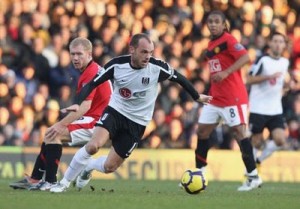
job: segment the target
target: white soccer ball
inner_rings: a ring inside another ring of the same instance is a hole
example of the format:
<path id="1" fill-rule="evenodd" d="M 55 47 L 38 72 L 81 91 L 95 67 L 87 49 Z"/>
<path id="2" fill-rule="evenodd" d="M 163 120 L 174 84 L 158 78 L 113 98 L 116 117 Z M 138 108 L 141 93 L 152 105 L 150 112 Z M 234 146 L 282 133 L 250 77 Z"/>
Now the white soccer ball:
<path id="1" fill-rule="evenodd" d="M 184 172 L 181 179 L 181 184 L 187 193 L 192 194 L 197 194 L 205 190 L 208 184 L 208 182 L 200 169 L 189 169 Z"/>

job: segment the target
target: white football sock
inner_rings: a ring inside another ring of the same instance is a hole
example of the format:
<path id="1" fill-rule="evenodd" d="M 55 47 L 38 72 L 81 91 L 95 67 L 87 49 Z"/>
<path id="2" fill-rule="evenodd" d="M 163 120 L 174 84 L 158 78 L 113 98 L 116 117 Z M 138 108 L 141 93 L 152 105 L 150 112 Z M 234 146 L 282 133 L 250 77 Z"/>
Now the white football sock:
<path id="1" fill-rule="evenodd" d="M 77 151 L 72 160 L 66 172 L 65 172 L 63 180 L 70 181 L 68 182 L 74 181 L 79 174 L 84 168 L 87 165 L 91 158 L 91 155 L 86 151 L 85 146 L 83 147 Z"/>
<path id="2" fill-rule="evenodd" d="M 105 171 L 104 164 L 107 158 L 107 156 L 102 156 L 96 159 L 91 159 L 85 169 L 87 171 L 95 170 L 99 171 L 103 173 L 105 173 Z"/>
<path id="3" fill-rule="evenodd" d="M 266 143 L 265 148 L 263 149 L 261 154 L 257 159 L 261 162 L 265 160 L 267 158 L 274 152 L 280 149 L 282 147 L 280 147 L 275 144 L 274 140 L 268 140 Z"/>
<path id="4" fill-rule="evenodd" d="M 258 174 L 258 172 L 256 168 L 254 170 L 249 173 L 247 173 L 247 176 L 257 176 Z"/>

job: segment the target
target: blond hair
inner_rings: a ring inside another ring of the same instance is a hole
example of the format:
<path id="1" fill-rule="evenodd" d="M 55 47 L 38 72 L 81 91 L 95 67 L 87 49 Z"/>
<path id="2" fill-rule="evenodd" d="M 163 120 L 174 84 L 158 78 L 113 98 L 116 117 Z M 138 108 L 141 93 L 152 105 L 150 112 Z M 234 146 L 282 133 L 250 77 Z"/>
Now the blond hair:
<path id="1" fill-rule="evenodd" d="M 92 52 L 92 44 L 88 39 L 80 37 L 76 37 L 78 38 L 73 39 L 70 44 L 69 47 L 70 48 L 80 45 L 82 45 L 85 50 L 88 51 Z"/>

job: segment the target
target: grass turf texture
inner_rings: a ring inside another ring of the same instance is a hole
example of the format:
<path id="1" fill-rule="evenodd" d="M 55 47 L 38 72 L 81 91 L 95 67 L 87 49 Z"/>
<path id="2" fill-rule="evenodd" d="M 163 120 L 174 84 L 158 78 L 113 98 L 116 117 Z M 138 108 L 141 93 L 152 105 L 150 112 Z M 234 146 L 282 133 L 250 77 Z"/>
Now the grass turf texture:
<path id="1" fill-rule="evenodd" d="M 209 182 L 207 190 L 197 195 L 191 195 L 187 193 L 182 189 L 178 187 L 178 181 L 149 181 L 127 180 L 92 180 L 88 186 L 79 192 L 73 186 L 66 192 L 58 194 L 54 194 L 47 192 L 20 190 L 14 190 L 7 185 L 14 180 L 4 179 L 0 179 L 0 209 L 48 209 L 53 208 L 57 209 L 61 208 L 66 209 L 105 209 L 110 208 L 123 209 L 161 209 L 188 209 L 193 208 L 202 209 L 233 209 L 237 208 L 248 209 L 265 209 L 269 208 L 276 209 L 281 209 L 285 208 L 292 209 L 300 209 L 300 183 L 264 183 L 263 187 L 249 192 L 237 192 L 236 190 L 241 182 Z"/>

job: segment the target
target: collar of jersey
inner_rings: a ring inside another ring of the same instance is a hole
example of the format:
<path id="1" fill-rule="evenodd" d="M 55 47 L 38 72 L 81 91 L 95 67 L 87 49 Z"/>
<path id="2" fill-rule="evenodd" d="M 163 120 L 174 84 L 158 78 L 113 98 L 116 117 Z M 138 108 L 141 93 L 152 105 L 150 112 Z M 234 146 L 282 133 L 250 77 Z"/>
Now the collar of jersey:
<path id="1" fill-rule="evenodd" d="M 144 68 L 139 68 L 132 66 L 131 62 L 129 62 L 130 65 L 132 69 L 136 70 L 140 70 Z"/>
<path id="2" fill-rule="evenodd" d="M 215 40 L 221 37 L 221 35 L 222 37 L 225 32 L 226 31 L 224 31 L 218 36 L 214 37 L 212 36 L 211 40 Z"/>

